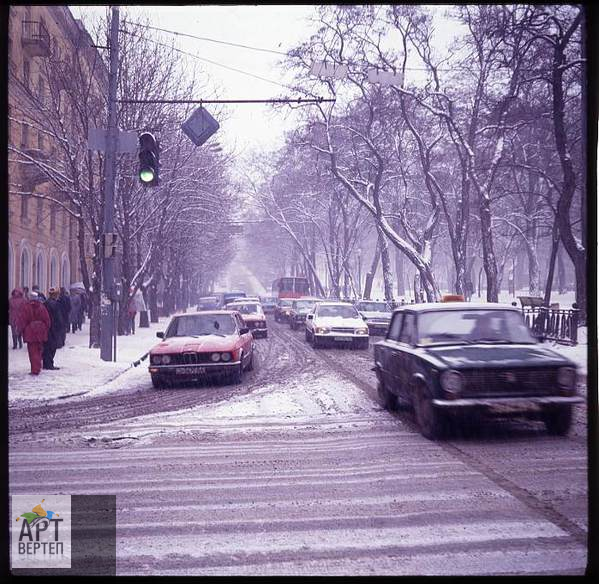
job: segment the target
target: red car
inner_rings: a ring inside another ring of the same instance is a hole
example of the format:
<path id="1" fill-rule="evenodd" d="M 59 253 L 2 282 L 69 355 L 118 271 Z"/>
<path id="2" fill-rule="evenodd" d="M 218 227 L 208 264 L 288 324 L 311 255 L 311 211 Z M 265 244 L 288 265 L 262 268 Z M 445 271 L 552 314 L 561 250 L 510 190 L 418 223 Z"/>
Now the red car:
<path id="1" fill-rule="evenodd" d="M 150 361 L 149 370 L 154 388 L 161 388 L 175 381 L 187 381 L 214 376 L 230 379 L 233 383 L 240 383 L 245 370 L 249 371 L 253 370 L 253 357 L 254 345 L 252 335 L 238 312 L 220 310 L 191 313 L 174 316 L 165 332 L 157 332 L 157 337 L 164 339 L 149 352 Z"/>

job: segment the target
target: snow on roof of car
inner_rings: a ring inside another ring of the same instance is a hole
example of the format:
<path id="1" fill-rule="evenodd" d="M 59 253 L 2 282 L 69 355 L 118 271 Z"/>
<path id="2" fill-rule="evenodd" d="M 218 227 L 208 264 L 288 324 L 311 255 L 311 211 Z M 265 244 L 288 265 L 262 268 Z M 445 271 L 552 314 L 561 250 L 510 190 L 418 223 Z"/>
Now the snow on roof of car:
<path id="1" fill-rule="evenodd" d="M 519 307 L 507 304 L 476 302 L 457 302 L 450 301 L 445 302 L 410 304 L 405 304 L 395 309 L 395 311 L 407 310 L 411 310 L 419 312 L 431 311 L 450 310 L 514 310 L 520 312 L 520 308 Z"/>
<path id="2" fill-rule="evenodd" d="M 223 315 L 227 314 L 231 315 L 232 311 L 226 310 L 199 310 L 201 311 L 190 312 L 182 314 L 176 314 L 172 317 L 184 317 L 191 316 L 199 314 L 204 314 Z"/>
<path id="3" fill-rule="evenodd" d="M 337 301 L 332 301 L 322 300 L 320 303 L 321 306 L 354 306 L 353 303 L 349 302 Z"/>

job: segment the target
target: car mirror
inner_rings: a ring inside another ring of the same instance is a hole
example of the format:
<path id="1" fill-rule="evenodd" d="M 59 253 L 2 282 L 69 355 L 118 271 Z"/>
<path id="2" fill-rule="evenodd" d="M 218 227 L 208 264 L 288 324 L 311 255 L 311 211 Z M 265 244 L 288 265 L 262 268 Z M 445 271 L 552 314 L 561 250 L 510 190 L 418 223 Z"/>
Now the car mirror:
<path id="1" fill-rule="evenodd" d="M 242 335 L 246 334 L 250 332 L 250 329 L 246 327 L 240 329 L 240 335 Z"/>
<path id="2" fill-rule="evenodd" d="M 313 315 L 312 314 L 308 314 L 307 317 L 308 320 L 312 320 L 313 319 Z"/>
<path id="3" fill-rule="evenodd" d="M 363 315 L 362 314 L 362 318 L 365 322 L 367 319 L 367 317 Z"/>
<path id="4" fill-rule="evenodd" d="M 159 338 L 164 338 L 164 332 L 158 332 L 157 331 L 156 336 Z"/>

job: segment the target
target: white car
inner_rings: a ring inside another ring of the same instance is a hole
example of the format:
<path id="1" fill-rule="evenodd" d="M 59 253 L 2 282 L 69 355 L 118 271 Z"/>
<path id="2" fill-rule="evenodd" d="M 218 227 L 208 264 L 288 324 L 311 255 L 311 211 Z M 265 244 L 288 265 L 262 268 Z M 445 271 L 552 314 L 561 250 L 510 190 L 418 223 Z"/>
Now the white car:
<path id="1" fill-rule="evenodd" d="M 367 349 L 369 342 L 369 330 L 363 318 L 351 303 L 343 302 L 328 302 L 324 301 L 316 304 L 313 309 L 306 317 L 306 341 L 310 343 L 316 348 L 327 342 L 350 344 L 358 348 Z"/>

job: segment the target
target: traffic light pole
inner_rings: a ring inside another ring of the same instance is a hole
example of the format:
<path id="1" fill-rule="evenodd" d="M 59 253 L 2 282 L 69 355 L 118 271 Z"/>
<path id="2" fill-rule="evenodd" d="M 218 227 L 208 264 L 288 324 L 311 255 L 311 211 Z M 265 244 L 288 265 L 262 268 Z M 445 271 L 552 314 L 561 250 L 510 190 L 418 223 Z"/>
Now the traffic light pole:
<path id="1" fill-rule="evenodd" d="M 112 234 L 114 230 L 114 200 L 116 165 L 116 157 L 118 134 L 116 115 L 116 99 L 119 58 L 118 47 L 119 6 L 112 6 L 112 12 L 109 47 L 110 51 L 109 91 L 108 102 L 109 113 L 105 163 L 104 221 L 102 243 L 104 243 L 106 234 Z M 106 254 L 106 246 L 102 244 L 103 262 L 103 268 L 101 298 L 101 348 L 100 355 L 102 360 L 110 362 L 113 358 L 113 337 L 115 333 L 115 320 L 113 307 L 114 297 L 114 259 L 113 254 Z"/>

